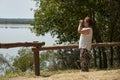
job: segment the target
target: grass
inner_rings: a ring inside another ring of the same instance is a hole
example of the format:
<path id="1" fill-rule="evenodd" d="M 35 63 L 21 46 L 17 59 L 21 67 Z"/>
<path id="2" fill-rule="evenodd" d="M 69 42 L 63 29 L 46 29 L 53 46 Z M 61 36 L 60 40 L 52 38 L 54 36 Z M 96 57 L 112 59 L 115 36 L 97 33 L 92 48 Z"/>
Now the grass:
<path id="1" fill-rule="evenodd" d="M 64 72 L 65 73 L 72 73 L 80 71 L 77 69 L 69 69 L 67 70 L 62 70 L 50 71 L 45 71 L 41 72 L 41 76 L 51 76 L 56 74 L 60 74 Z"/>
<path id="2" fill-rule="evenodd" d="M 6 74 L 7 75 L 2 76 L 1 74 L 0 79 L 1 80 L 8 80 L 10 78 L 22 76 L 25 77 L 36 77 L 34 74 L 34 72 L 22 72 L 19 70 L 20 71 L 13 72 L 11 71 Z M 48 77 L 56 74 L 60 74 L 64 72 L 65 73 L 71 73 L 79 71 L 76 69 L 70 69 L 72 70 L 68 69 L 70 70 L 63 70 L 49 71 L 41 71 L 40 74 L 42 77 Z"/>
<path id="3" fill-rule="evenodd" d="M 10 78 L 14 78 L 16 79 L 11 79 L 12 80 L 16 80 L 17 77 L 17 80 L 120 80 L 120 76 L 119 78 L 120 73 L 120 69 L 112 70 L 90 70 L 90 72 L 84 73 L 85 72 L 80 73 L 80 70 L 75 70 L 71 69 L 73 70 L 65 70 L 49 71 L 43 71 L 42 70 L 41 75 L 40 77 L 36 77 L 34 74 L 34 72 L 26 72 L 24 73 L 20 71 L 13 73 L 15 72 L 11 72 L 7 74 L 4 76 L 0 76 L 0 80 L 9 80 Z"/>
<path id="4" fill-rule="evenodd" d="M 35 76 L 33 72 L 25 72 L 17 71 L 15 72 L 11 71 L 9 72 L 5 75 L 1 75 L 0 78 L 0 80 L 8 80 L 10 78 L 21 76 L 30 77 L 34 77 Z"/>

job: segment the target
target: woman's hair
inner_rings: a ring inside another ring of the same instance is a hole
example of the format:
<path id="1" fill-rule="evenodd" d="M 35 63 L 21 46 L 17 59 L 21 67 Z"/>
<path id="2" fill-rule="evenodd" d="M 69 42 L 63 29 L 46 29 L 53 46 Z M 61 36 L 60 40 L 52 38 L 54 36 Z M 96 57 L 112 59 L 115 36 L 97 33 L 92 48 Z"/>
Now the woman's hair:
<path id="1" fill-rule="evenodd" d="M 89 25 L 89 26 L 93 26 L 94 24 L 91 18 L 87 16 L 88 17 L 85 17 L 87 23 L 88 21 Z"/>

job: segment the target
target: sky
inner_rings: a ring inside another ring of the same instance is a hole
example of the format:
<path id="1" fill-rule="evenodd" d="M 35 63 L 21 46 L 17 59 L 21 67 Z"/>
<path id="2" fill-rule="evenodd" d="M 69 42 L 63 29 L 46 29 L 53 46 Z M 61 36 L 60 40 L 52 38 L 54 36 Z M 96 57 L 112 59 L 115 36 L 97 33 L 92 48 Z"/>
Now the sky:
<path id="1" fill-rule="evenodd" d="M 0 0 L 0 18 L 34 18 L 34 11 L 30 9 L 34 9 L 35 7 L 35 2 L 32 0 Z"/>

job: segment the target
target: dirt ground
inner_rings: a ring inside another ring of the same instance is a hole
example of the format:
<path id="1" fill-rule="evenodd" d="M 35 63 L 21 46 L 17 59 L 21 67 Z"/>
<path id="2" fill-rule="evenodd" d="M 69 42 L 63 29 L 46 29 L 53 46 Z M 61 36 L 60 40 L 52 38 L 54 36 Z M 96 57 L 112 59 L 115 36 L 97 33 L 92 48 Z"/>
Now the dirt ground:
<path id="1" fill-rule="evenodd" d="M 99 71 L 83 72 L 78 72 L 80 71 L 71 73 L 65 73 L 57 74 L 47 77 L 43 77 L 41 76 L 37 77 L 39 76 L 35 77 L 22 77 L 22 76 L 9 79 L 10 80 L 120 80 L 120 69 L 116 70 L 113 70 Z"/>

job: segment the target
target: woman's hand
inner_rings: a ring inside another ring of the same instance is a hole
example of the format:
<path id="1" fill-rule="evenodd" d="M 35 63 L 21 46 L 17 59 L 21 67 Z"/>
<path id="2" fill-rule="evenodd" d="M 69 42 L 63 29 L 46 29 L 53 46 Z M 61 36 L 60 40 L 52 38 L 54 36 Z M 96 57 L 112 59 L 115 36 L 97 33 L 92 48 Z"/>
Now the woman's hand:
<path id="1" fill-rule="evenodd" d="M 82 29 L 83 20 L 79 20 L 78 33 L 79 31 L 79 34 Z"/>
<path id="2" fill-rule="evenodd" d="M 82 25 L 83 21 L 84 20 L 79 20 L 79 24 L 80 22 Z"/>

